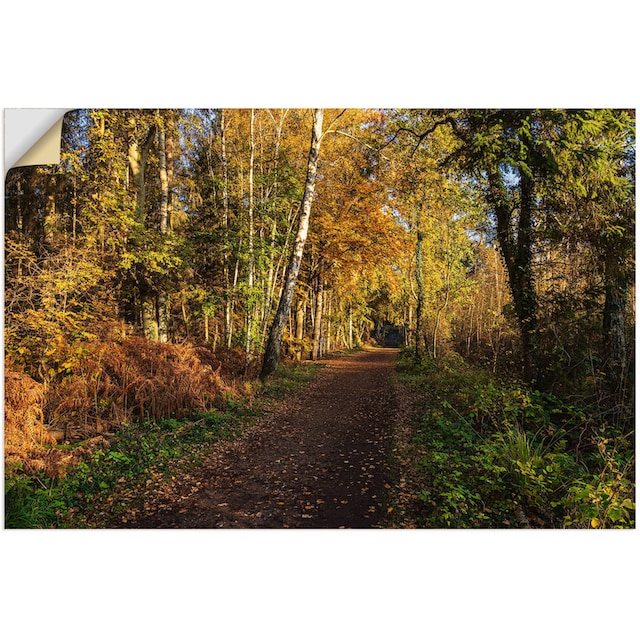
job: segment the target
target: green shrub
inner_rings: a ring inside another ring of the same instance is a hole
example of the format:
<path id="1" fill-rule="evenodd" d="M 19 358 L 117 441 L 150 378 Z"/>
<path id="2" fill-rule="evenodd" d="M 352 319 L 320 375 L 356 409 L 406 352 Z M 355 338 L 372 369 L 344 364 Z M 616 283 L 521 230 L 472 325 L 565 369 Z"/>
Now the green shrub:
<path id="1" fill-rule="evenodd" d="M 512 526 L 516 523 L 550 527 L 634 527 L 635 508 L 634 453 L 630 439 L 621 437 L 619 427 L 598 421 L 598 413 L 587 404 L 566 403 L 554 395 L 531 389 L 517 382 L 499 380 L 465 362 L 456 354 L 448 354 L 437 360 L 429 359 L 416 363 L 404 353 L 400 361 L 401 380 L 424 396 L 423 418 L 416 426 L 412 443 L 414 472 L 420 479 L 419 499 L 423 506 L 422 517 L 416 519 L 424 526 Z"/>
<path id="2" fill-rule="evenodd" d="M 635 526 L 635 503 L 634 460 L 633 451 L 625 438 L 609 438 L 598 437 L 596 441 L 597 453 L 593 456 L 600 468 L 600 472 L 575 479 L 567 493 L 558 503 L 565 508 L 565 525 L 577 527 L 610 528 L 626 528 Z"/>

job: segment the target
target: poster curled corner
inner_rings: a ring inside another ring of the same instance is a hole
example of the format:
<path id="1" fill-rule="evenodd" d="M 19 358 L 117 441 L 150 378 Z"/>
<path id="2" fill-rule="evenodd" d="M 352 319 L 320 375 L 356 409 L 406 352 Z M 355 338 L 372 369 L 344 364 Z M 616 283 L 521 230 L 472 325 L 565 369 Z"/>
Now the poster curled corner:
<path id="1" fill-rule="evenodd" d="M 5 173 L 12 168 L 36 165 L 59 164 L 60 158 L 62 127 L 64 116 L 70 109 L 5 109 Z"/>

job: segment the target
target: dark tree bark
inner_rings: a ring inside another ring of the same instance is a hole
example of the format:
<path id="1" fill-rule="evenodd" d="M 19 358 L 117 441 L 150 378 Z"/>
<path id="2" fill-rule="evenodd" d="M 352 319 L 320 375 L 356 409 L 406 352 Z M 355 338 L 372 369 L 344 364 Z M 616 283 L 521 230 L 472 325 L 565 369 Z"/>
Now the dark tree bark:
<path id="1" fill-rule="evenodd" d="M 424 293 L 423 270 L 423 250 L 424 234 L 421 223 L 421 212 L 418 213 L 417 228 L 416 261 L 415 277 L 416 275 L 417 291 L 416 324 L 415 357 L 416 361 L 420 360 L 421 354 L 420 343 L 424 336 L 423 318 L 424 314 Z"/>
<path id="2" fill-rule="evenodd" d="M 603 351 L 605 355 L 604 368 L 611 390 L 615 393 L 620 391 L 624 383 L 627 354 L 625 327 L 625 311 L 628 294 L 628 288 L 627 279 L 617 266 L 615 258 L 609 258 L 605 264 L 605 300 L 603 316 Z"/>
<path id="3" fill-rule="evenodd" d="M 533 231 L 533 220 L 532 213 L 534 198 L 534 183 L 532 177 L 525 171 L 520 171 L 520 202 L 516 237 L 513 232 L 512 211 L 513 207 L 506 188 L 497 168 L 490 168 L 488 172 L 489 184 L 489 201 L 495 212 L 497 224 L 497 238 L 506 267 L 519 325 L 522 343 L 523 375 L 525 380 L 535 385 L 539 384 L 539 358 L 538 337 L 539 331 L 537 315 L 538 305 L 532 265 Z"/>

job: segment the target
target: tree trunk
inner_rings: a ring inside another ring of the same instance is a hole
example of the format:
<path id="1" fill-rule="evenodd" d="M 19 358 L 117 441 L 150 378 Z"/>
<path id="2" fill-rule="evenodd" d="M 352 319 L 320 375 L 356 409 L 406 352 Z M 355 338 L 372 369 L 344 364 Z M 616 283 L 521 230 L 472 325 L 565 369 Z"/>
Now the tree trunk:
<path id="1" fill-rule="evenodd" d="M 150 340 L 158 340 L 158 325 L 154 306 L 154 302 L 151 296 L 145 293 L 143 297 L 141 294 L 142 318 L 142 325 L 144 336 Z"/>
<path id="2" fill-rule="evenodd" d="M 169 183 L 167 171 L 166 140 L 166 136 L 164 126 L 160 126 L 158 133 L 158 152 L 160 183 L 160 195 L 159 228 L 161 236 L 166 236 L 168 232 L 169 220 Z M 158 315 L 158 340 L 163 343 L 167 343 L 169 338 L 169 311 L 166 291 L 160 290 L 157 295 Z"/>
<path id="3" fill-rule="evenodd" d="M 323 342 L 323 354 L 332 352 L 332 339 L 331 335 L 332 329 L 333 301 L 333 294 L 332 290 L 329 290 L 326 297 L 327 301 L 326 305 L 327 309 L 327 324 L 325 340 Z"/>
<path id="4" fill-rule="evenodd" d="M 445 282 L 445 296 L 442 304 L 438 307 L 435 320 L 432 339 L 432 355 L 435 360 L 437 357 L 437 349 L 439 328 L 442 316 L 447 308 L 451 290 L 451 271 L 452 267 L 451 263 L 447 263 L 447 272 Z"/>
<path id="5" fill-rule="evenodd" d="M 277 224 L 275 218 L 272 222 L 270 241 L 269 266 L 263 302 L 262 336 L 263 342 L 266 335 L 267 328 L 273 302 L 274 282 L 276 274 L 275 254 L 276 238 Z"/>
<path id="6" fill-rule="evenodd" d="M 164 127 L 160 127 L 158 134 L 158 152 L 159 168 L 160 184 L 161 188 L 160 193 L 159 228 L 161 234 L 166 235 L 168 231 L 169 215 L 169 183 L 167 169 L 166 136 Z"/>
<path id="7" fill-rule="evenodd" d="M 221 108 L 220 113 L 221 147 L 221 154 L 223 174 L 222 194 L 223 206 L 223 221 L 224 233 L 223 240 L 224 244 L 223 249 L 223 285 L 224 289 L 223 293 L 224 301 L 224 343 L 226 347 L 231 347 L 232 309 L 232 302 L 230 276 L 229 251 L 229 215 L 228 192 L 228 166 L 226 148 L 226 129 L 225 110 Z"/>
<path id="8" fill-rule="evenodd" d="M 532 260 L 533 236 L 533 216 L 534 188 L 533 179 L 521 170 L 521 202 L 518 226 L 518 238 L 516 248 L 515 274 L 520 300 L 516 305 L 519 317 L 523 344 L 524 368 L 524 379 L 536 385 L 540 383 L 538 336 L 538 302 L 535 287 Z"/>
<path id="9" fill-rule="evenodd" d="M 415 357 L 416 361 L 420 359 L 420 342 L 423 336 L 424 296 L 424 289 L 422 267 L 422 256 L 424 235 L 421 226 L 419 212 L 418 217 L 418 225 L 416 251 L 416 267 L 415 272 L 417 287 L 417 307 L 416 312 Z"/>
<path id="10" fill-rule="evenodd" d="M 232 344 L 234 309 L 234 297 L 239 277 L 239 264 L 240 260 L 239 257 L 242 247 L 242 237 L 240 237 L 238 249 L 238 256 L 235 263 L 232 286 L 229 309 L 229 331 L 227 347 L 231 348 Z"/>
<path id="11" fill-rule="evenodd" d="M 46 185 L 46 196 L 45 219 L 43 224 L 44 228 L 44 240 L 47 245 L 53 248 L 59 224 L 58 215 L 56 205 L 56 180 L 54 175 L 49 175 Z"/>
<path id="12" fill-rule="evenodd" d="M 500 248 L 506 266 L 510 286 L 518 319 L 522 345 L 523 373 L 525 381 L 535 385 L 539 384 L 539 364 L 537 302 L 532 265 L 533 221 L 532 211 L 534 198 L 534 180 L 523 171 L 520 172 L 520 190 L 521 196 L 517 240 L 513 237 L 511 217 L 511 204 L 508 199 L 506 188 L 496 169 L 489 173 L 489 199 L 495 211 L 497 222 L 497 235 Z"/>
<path id="13" fill-rule="evenodd" d="M 250 361 L 252 341 L 252 332 L 254 305 L 254 281 L 255 275 L 254 238 L 254 170 L 255 148 L 254 132 L 255 110 L 251 108 L 250 125 L 250 155 L 248 185 L 249 189 L 248 204 L 248 238 L 249 260 L 247 312 L 246 325 L 246 366 L 248 367 Z"/>
<path id="14" fill-rule="evenodd" d="M 157 319 L 158 333 L 157 338 L 159 342 L 167 343 L 169 337 L 168 333 L 169 319 L 167 294 L 163 291 L 159 291 L 157 295 Z"/>
<path id="15" fill-rule="evenodd" d="M 185 335 L 188 341 L 190 339 L 190 331 L 189 320 L 185 303 L 185 297 L 182 293 L 180 304 L 181 304 L 181 312 L 185 330 Z"/>
<path id="16" fill-rule="evenodd" d="M 607 259 L 605 265 L 605 297 L 602 333 L 603 337 L 604 369 L 610 389 L 615 393 L 619 392 L 623 385 L 627 353 L 625 327 L 625 313 L 628 291 L 627 283 L 617 267 L 614 259 Z"/>
<path id="17" fill-rule="evenodd" d="M 299 296 L 297 301 L 296 316 L 296 360 L 300 363 L 302 355 L 302 343 L 304 336 L 304 309 L 305 303 L 303 297 Z"/>
<path id="18" fill-rule="evenodd" d="M 136 193 L 136 199 L 135 218 L 138 223 L 145 224 L 145 209 L 146 193 L 145 174 L 148 155 L 155 136 L 155 126 L 150 126 L 141 149 L 135 134 L 130 138 L 128 150 L 128 162 Z M 145 271 L 142 267 L 139 274 L 140 280 L 139 296 L 141 307 L 141 316 L 143 333 L 146 338 L 155 340 L 158 336 L 158 329 L 153 308 L 153 299 L 150 294 Z M 131 125 L 136 124 L 133 115 L 130 120 Z"/>
<path id="19" fill-rule="evenodd" d="M 274 211 L 274 217 L 272 222 L 270 243 L 269 266 L 268 276 L 263 307 L 264 311 L 263 315 L 261 335 L 263 344 L 267 334 L 269 321 L 274 301 L 281 256 L 276 266 L 276 248 L 277 216 Z M 274 173 L 274 179 L 271 188 L 267 190 L 265 197 L 265 201 L 270 197 L 276 202 L 279 190 L 279 167 L 280 149 L 282 133 L 284 122 L 289 109 L 284 109 L 275 130 Z M 274 116 L 268 111 L 274 121 L 275 122 Z"/>
<path id="20" fill-rule="evenodd" d="M 136 192 L 136 220 L 139 222 L 144 222 L 146 193 L 145 178 L 145 174 L 148 155 L 151 146 L 155 135 L 155 126 L 151 126 L 148 131 L 141 150 L 139 144 L 136 138 L 133 136 L 129 143 L 128 154 L 128 161 Z"/>
<path id="21" fill-rule="evenodd" d="M 321 352 L 321 335 L 323 315 L 323 299 L 324 287 L 321 279 L 319 277 L 318 282 L 318 289 L 316 299 L 316 307 L 314 323 L 313 348 L 312 355 L 312 360 L 318 360 Z"/>
<path id="22" fill-rule="evenodd" d="M 285 276 L 285 282 L 275 317 L 271 327 L 266 347 L 261 377 L 265 378 L 276 370 L 280 360 L 280 355 L 284 326 L 289 313 L 294 289 L 301 263 L 308 230 L 312 203 L 314 195 L 319 153 L 322 133 L 323 109 L 315 109 L 313 115 L 313 124 L 304 194 L 300 209 L 298 230 L 291 257 Z"/>

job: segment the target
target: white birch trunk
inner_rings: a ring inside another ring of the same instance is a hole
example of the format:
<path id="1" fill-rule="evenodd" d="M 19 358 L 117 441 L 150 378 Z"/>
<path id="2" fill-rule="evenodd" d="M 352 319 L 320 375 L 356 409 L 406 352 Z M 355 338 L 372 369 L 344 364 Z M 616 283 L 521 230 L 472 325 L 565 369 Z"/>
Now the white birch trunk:
<path id="1" fill-rule="evenodd" d="M 294 289 L 301 263 L 309 226 L 311 207 L 315 191 L 315 185 L 322 132 L 323 109 L 315 109 L 313 115 L 313 124 L 304 194 L 300 209 L 298 230 L 291 257 L 286 273 L 284 286 L 275 317 L 271 327 L 266 347 L 261 377 L 264 378 L 275 371 L 279 363 L 284 326 L 289 314 Z"/>

